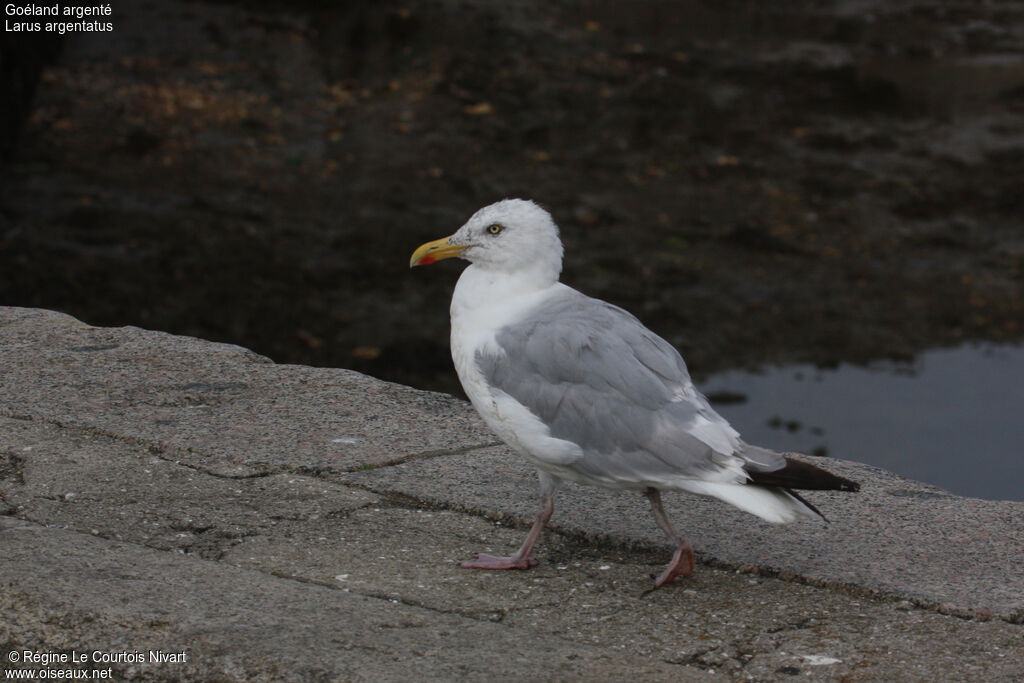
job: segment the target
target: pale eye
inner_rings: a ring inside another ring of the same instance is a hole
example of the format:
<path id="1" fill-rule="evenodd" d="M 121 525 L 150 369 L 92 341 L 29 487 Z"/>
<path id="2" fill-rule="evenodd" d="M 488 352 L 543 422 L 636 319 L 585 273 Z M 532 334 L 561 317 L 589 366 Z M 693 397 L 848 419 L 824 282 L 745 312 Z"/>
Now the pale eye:
<path id="1" fill-rule="evenodd" d="M 501 233 L 503 229 L 504 229 L 502 225 L 498 224 L 493 224 L 487 227 L 487 232 L 492 235 L 497 235 Z"/>

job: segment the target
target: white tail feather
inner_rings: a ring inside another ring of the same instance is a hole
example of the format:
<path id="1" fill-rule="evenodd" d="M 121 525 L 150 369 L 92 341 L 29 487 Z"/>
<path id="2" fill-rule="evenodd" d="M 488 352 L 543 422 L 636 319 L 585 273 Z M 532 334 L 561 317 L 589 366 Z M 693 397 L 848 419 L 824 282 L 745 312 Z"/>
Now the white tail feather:
<path id="1" fill-rule="evenodd" d="M 736 484 L 720 482 L 705 482 L 689 480 L 683 488 L 698 494 L 711 496 L 722 500 L 772 523 L 790 523 L 802 517 L 816 518 L 817 514 L 806 505 L 782 489 L 751 485 Z"/>

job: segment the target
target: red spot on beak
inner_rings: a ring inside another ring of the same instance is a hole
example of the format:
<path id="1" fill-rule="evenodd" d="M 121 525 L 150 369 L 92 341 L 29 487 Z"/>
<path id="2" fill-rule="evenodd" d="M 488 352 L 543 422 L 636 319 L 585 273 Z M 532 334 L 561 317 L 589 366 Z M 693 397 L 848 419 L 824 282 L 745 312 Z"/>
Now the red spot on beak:
<path id="1" fill-rule="evenodd" d="M 418 265 L 430 265 L 436 263 L 436 259 L 433 257 L 428 255 L 421 258 Z"/>

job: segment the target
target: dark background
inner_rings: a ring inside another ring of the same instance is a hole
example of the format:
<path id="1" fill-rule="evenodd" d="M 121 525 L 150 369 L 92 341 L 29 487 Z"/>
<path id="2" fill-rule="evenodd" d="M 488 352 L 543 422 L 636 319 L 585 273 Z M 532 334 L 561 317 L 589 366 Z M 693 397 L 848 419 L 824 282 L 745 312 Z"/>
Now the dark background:
<path id="1" fill-rule="evenodd" d="M 410 272 L 407 257 L 419 243 L 452 233 L 476 208 L 508 196 L 530 197 L 549 207 L 562 229 L 568 252 L 563 281 L 626 307 L 681 349 L 696 375 L 771 362 L 839 363 L 910 357 L 924 349 L 976 340 L 1019 340 L 1024 331 L 1024 2 L 697 2 L 446 1 L 237 3 L 155 0 L 113 3 L 115 31 L 65 37 L 2 35 L 3 162 L 0 191 L 0 304 L 60 309 L 98 326 L 130 324 L 241 344 L 282 362 L 349 367 L 419 387 L 459 392 L 447 352 L 448 298 L 460 268 L 451 262 Z"/>

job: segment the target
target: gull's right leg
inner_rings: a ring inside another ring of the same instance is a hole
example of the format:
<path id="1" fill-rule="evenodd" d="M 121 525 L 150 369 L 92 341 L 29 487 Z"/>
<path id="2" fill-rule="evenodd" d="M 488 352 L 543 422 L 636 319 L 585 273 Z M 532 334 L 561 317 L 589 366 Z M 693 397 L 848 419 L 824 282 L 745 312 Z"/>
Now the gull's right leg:
<path id="1" fill-rule="evenodd" d="M 669 565 L 655 581 L 655 588 L 658 588 L 680 576 L 688 576 L 693 572 L 695 564 L 692 548 L 688 542 L 674 529 L 663 508 L 659 491 L 654 488 L 646 488 L 645 493 L 651 504 L 653 514 L 658 525 L 677 549 Z"/>

